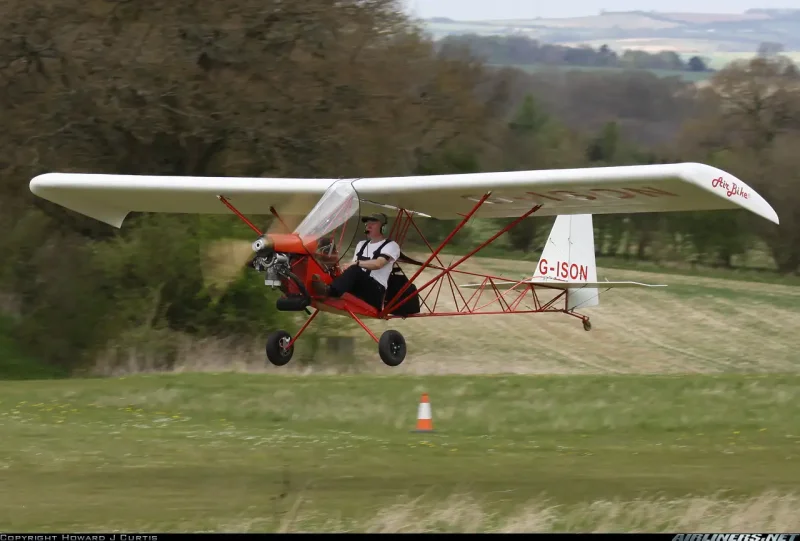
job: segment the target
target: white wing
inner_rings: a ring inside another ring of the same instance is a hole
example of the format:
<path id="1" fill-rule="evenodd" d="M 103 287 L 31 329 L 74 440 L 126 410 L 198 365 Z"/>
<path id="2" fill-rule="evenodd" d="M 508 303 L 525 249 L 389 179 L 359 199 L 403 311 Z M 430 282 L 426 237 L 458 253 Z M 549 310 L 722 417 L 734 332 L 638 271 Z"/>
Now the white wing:
<path id="1" fill-rule="evenodd" d="M 745 183 L 722 170 L 696 163 L 447 175 L 370 178 L 355 179 L 353 185 L 363 200 L 419 212 L 439 219 L 458 219 L 471 210 L 477 200 L 489 191 L 492 195 L 475 217 L 518 217 L 539 202 L 544 206 L 534 215 L 595 214 L 730 209 L 743 208 L 775 223 L 779 222 L 777 214 L 763 198 Z M 117 227 L 129 212 L 220 213 L 230 212 L 216 198 L 223 194 L 244 214 L 267 214 L 271 205 L 282 215 L 305 215 L 336 179 L 188 177 L 110 175 L 71 173 L 51 173 L 35 177 L 30 184 L 31 191 L 38 196 Z"/>
<path id="2" fill-rule="evenodd" d="M 334 181 L 323 179 L 302 179 L 214 177 L 145 176 L 67 173 L 51 173 L 34 177 L 29 186 L 35 195 L 119 228 L 129 212 L 143 212 L 206 214 L 226 214 L 231 212 L 216 196 L 223 195 L 241 212 L 247 215 L 269 214 L 270 205 L 283 215 L 306 216 Z"/>
<path id="3" fill-rule="evenodd" d="M 626 213 L 730 209 L 743 208 L 775 223 L 779 222 L 777 214 L 761 195 L 733 175 L 711 166 L 695 163 L 672 164 L 471 174 L 363 179 L 354 184 L 361 197 L 424 213 L 439 218 L 457 219 L 469 211 L 480 197 L 491 190 L 490 204 L 483 205 L 476 217 L 509 217 L 521 215 L 538 202 L 544 205 L 533 216 L 553 215 Z"/>

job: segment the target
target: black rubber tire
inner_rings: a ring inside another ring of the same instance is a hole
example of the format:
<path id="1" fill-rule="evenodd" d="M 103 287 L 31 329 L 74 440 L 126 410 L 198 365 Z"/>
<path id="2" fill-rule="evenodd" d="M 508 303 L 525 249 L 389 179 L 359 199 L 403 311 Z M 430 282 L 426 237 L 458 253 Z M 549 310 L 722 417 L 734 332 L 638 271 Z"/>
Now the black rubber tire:
<path id="1" fill-rule="evenodd" d="M 588 318 L 583 320 L 583 326 L 585 331 L 589 331 L 592 329 L 592 325 Z"/>
<path id="2" fill-rule="evenodd" d="M 387 330 L 381 336 L 379 342 L 379 353 L 382 360 L 386 365 L 394 367 L 400 365 L 406 357 L 406 345 L 404 337 L 398 331 L 392 330 Z"/>
<path id="3" fill-rule="evenodd" d="M 276 366 L 284 366 L 290 361 L 293 355 L 294 345 L 286 349 L 281 346 L 281 342 L 285 341 L 288 342 L 292 338 L 290 334 L 283 330 L 279 330 L 272 333 L 267 337 L 266 346 L 266 354 L 269 361 Z"/>

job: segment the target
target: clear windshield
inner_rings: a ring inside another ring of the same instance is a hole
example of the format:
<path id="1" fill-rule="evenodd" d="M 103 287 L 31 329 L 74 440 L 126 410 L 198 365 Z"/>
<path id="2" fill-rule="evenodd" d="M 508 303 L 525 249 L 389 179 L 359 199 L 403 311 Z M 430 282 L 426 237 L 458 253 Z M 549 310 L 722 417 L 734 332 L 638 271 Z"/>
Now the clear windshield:
<path id="1" fill-rule="evenodd" d="M 350 180 L 339 180 L 329 188 L 302 222 L 295 228 L 295 233 L 307 240 L 318 240 L 318 250 L 325 250 L 328 255 L 336 254 L 336 261 L 340 259 L 349 248 L 356 233 L 360 207 L 359 198 Z"/>
<path id="2" fill-rule="evenodd" d="M 352 181 L 340 180 L 329 188 L 306 217 L 297 227 L 295 232 L 302 237 L 318 238 L 345 224 L 347 220 L 358 214 L 359 208 L 359 200 L 356 192 L 352 186 Z"/>

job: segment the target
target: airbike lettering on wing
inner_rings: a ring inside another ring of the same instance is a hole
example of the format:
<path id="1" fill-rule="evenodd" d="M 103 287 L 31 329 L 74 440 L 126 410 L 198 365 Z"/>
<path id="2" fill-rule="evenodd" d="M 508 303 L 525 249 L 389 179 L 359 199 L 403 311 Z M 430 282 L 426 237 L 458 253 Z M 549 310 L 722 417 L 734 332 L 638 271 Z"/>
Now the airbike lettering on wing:
<path id="1" fill-rule="evenodd" d="M 712 180 L 712 188 L 722 188 L 729 198 L 735 195 L 737 195 L 745 199 L 749 199 L 749 193 L 741 186 L 735 182 L 729 183 L 722 177 L 719 177 Z"/>
<path id="2" fill-rule="evenodd" d="M 579 200 L 590 201 L 608 199 L 629 199 L 646 197 L 650 198 L 673 197 L 680 197 L 679 195 L 662 189 L 647 186 L 647 187 L 613 188 L 594 188 L 583 190 L 553 190 L 537 192 L 527 190 L 523 196 L 499 197 L 490 197 L 486 203 L 501 204 L 510 204 L 516 201 L 528 201 L 537 199 L 548 201 L 560 201 Z M 470 194 L 460 196 L 465 199 L 477 200 L 480 196 Z"/>
<path id="3" fill-rule="evenodd" d="M 588 266 L 561 261 L 557 261 L 551 264 L 547 259 L 541 259 L 539 263 L 539 274 L 546 276 L 551 276 L 555 275 L 556 278 L 578 280 L 588 280 Z"/>

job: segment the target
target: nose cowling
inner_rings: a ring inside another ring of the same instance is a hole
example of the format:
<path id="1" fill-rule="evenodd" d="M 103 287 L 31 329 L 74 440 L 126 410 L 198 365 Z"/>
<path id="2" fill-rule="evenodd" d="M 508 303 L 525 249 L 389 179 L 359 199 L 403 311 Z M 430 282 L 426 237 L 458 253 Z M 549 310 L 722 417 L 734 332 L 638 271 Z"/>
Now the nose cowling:
<path id="1" fill-rule="evenodd" d="M 259 252 L 264 249 L 273 247 L 274 243 L 272 239 L 265 236 L 262 236 L 252 243 L 252 250 L 255 252 Z"/>

